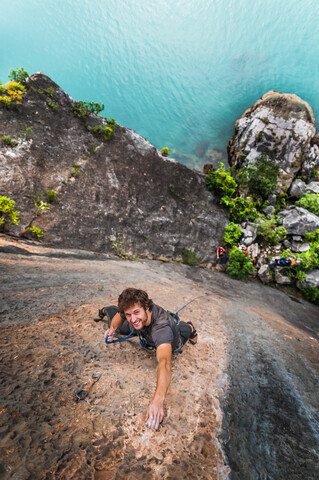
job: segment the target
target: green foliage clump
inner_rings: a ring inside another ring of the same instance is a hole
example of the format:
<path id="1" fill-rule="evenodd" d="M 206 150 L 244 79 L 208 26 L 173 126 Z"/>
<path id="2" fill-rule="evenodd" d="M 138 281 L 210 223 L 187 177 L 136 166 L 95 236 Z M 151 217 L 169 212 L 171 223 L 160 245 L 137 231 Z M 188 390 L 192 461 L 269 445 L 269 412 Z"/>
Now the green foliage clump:
<path id="1" fill-rule="evenodd" d="M 309 286 L 305 288 L 301 287 L 300 289 L 306 299 L 315 304 L 319 305 L 319 287 Z"/>
<path id="2" fill-rule="evenodd" d="M 233 221 L 236 223 L 241 223 L 245 219 L 249 219 L 247 220 L 253 221 L 257 218 L 258 214 L 253 201 L 249 199 L 240 197 L 231 198 L 227 196 L 221 197 L 220 204 L 227 206 L 230 210 L 232 222 Z"/>
<path id="3" fill-rule="evenodd" d="M 3 145 L 12 147 L 16 145 L 17 145 L 18 141 L 12 138 L 11 135 L 1 134 L 0 135 L 0 144 Z"/>
<path id="4" fill-rule="evenodd" d="M 316 230 L 316 231 L 309 233 L 310 232 L 305 232 L 304 234 L 304 238 L 310 242 L 319 242 L 319 229 Z"/>
<path id="5" fill-rule="evenodd" d="M 35 233 L 38 238 L 43 237 L 43 231 L 39 228 L 34 226 L 33 227 L 29 227 L 26 229 L 32 232 Z"/>
<path id="6" fill-rule="evenodd" d="M 6 84 L 0 84 L 0 105 L 4 106 L 8 108 L 10 107 L 17 108 L 17 104 L 18 105 L 22 103 L 23 94 L 26 92 L 26 88 L 22 84 L 15 81 L 11 81 Z"/>
<path id="7" fill-rule="evenodd" d="M 319 194 L 313 193 L 307 193 L 297 201 L 296 200 L 296 205 L 297 205 L 306 209 L 310 212 L 316 214 L 314 215 L 319 215 Z"/>
<path id="8" fill-rule="evenodd" d="M 58 199 L 58 195 L 56 191 L 54 190 L 47 190 L 46 194 L 47 196 L 47 201 L 50 203 L 57 203 Z"/>
<path id="9" fill-rule="evenodd" d="M 14 69 L 13 68 L 10 72 L 8 76 L 9 79 L 15 82 L 21 83 L 23 86 L 26 82 L 26 78 L 27 79 L 29 75 L 28 72 L 23 69 L 23 67 L 20 68 Z"/>
<path id="10" fill-rule="evenodd" d="M 163 147 L 160 151 L 163 156 L 166 157 L 170 155 L 171 151 L 171 149 L 167 147 Z"/>
<path id="11" fill-rule="evenodd" d="M 15 211 L 14 208 L 15 201 L 10 199 L 9 198 L 4 196 L 0 196 L 0 225 L 3 225 L 9 218 L 11 224 L 18 225 L 20 221 L 19 218 L 19 212 Z"/>
<path id="12" fill-rule="evenodd" d="M 231 247 L 235 245 L 240 237 L 242 233 L 242 230 L 240 226 L 235 224 L 234 222 L 230 222 L 226 227 L 224 231 L 223 240 L 224 244 L 231 246 Z"/>
<path id="13" fill-rule="evenodd" d="M 246 279 L 250 275 L 254 273 L 254 267 L 252 261 L 248 255 L 240 250 L 234 246 L 229 255 L 229 259 L 228 264 L 226 271 L 231 277 L 238 279 Z"/>
<path id="14" fill-rule="evenodd" d="M 80 176 L 80 165 L 75 163 L 75 165 L 74 163 L 71 169 L 71 172 L 70 173 L 71 177 L 76 177 Z"/>
<path id="15" fill-rule="evenodd" d="M 267 155 L 262 155 L 257 158 L 255 164 L 246 166 L 237 173 L 237 180 L 240 185 L 240 189 L 248 189 L 249 194 L 253 195 L 256 200 L 260 198 L 266 200 L 271 192 L 275 190 L 279 173 L 280 167 L 272 161 L 271 161 Z"/>
<path id="16" fill-rule="evenodd" d="M 27 141 L 28 140 L 29 140 L 31 136 L 31 128 L 28 126 L 26 126 L 24 134 Z"/>
<path id="17" fill-rule="evenodd" d="M 46 101 L 48 102 L 46 102 L 49 108 L 50 108 L 54 111 L 58 110 L 57 109 L 57 105 L 56 103 L 49 100 Z"/>
<path id="18" fill-rule="evenodd" d="M 189 264 L 187 265 L 193 266 L 199 263 L 200 260 L 196 253 L 193 249 L 189 249 L 186 247 L 184 247 L 182 257 L 183 255 L 183 259 L 184 263 Z"/>
<path id="19" fill-rule="evenodd" d="M 35 204 L 34 204 L 36 211 L 37 215 L 39 215 L 46 210 L 49 210 L 50 208 L 47 202 L 43 202 L 41 199 L 37 198 Z"/>
<path id="20" fill-rule="evenodd" d="M 72 110 L 75 116 L 82 119 L 89 115 L 89 113 L 93 113 L 99 115 L 104 109 L 104 103 L 100 104 L 96 102 L 89 102 L 79 101 L 77 102 L 73 102 L 72 105 Z"/>
<path id="21" fill-rule="evenodd" d="M 258 225 L 257 234 L 260 240 L 263 245 L 275 245 L 285 240 L 287 233 L 286 229 L 281 226 L 277 226 L 277 222 L 274 216 L 269 219 L 265 219 Z"/>
<path id="22" fill-rule="evenodd" d="M 219 168 L 216 170 L 210 169 L 207 174 L 206 179 L 206 185 L 209 191 L 216 191 L 218 195 L 222 197 L 225 196 L 232 197 L 236 191 L 237 187 L 237 183 L 231 175 L 229 171 L 225 169 L 225 165 L 223 163 L 219 163 Z"/>
<path id="23" fill-rule="evenodd" d="M 175 186 L 173 184 L 169 184 L 169 188 L 170 192 L 174 192 L 175 190 Z"/>
<path id="24" fill-rule="evenodd" d="M 55 91 L 53 87 L 47 87 L 49 88 L 45 89 L 45 92 L 52 98 Z"/>

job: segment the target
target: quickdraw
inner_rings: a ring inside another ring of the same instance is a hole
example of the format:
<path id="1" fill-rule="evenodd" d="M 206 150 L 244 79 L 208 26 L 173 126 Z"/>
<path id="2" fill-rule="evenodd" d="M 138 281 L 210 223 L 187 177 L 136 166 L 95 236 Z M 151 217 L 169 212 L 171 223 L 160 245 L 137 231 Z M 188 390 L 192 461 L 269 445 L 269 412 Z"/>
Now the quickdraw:
<path id="1" fill-rule="evenodd" d="M 77 401 L 82 400 L 88 396 L 89 391 L 94 384 L 95 383 L 101 378 L 102 374 L 103 373 L 97 372 L 99 373 L 93 373 L 92 375 L 92 379 L 89 385 L 84 389 L 79 390 L 76 394 L 75 397 Z"/>

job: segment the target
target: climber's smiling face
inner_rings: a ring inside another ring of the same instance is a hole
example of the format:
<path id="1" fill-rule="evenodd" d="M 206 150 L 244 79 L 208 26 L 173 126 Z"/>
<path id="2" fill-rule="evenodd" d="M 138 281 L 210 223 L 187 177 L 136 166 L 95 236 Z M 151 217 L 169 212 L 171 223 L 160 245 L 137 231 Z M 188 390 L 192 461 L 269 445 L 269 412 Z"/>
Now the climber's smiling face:
<path id="1" fill-rule="evenodd" d="M 149 326 L 151 322 L 151 311 L 147 308 L 146 310 L 138 303 L 124 311 L 125 316 L 129 323 L 137 330 L 139 330 L 146 326 Z"/>

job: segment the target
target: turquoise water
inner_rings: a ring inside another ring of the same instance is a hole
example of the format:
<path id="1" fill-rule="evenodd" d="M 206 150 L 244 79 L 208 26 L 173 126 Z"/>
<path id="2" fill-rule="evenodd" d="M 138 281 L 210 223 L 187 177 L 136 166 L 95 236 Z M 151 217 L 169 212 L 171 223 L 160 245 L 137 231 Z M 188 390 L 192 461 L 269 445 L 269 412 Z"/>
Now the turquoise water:
<path id="1" fill-rule="evenodd" d="M 41 71 L 49 76 L 75 99 L 104 102 L 106 115 L 115 118 L 118 123 L 134 129 L 159 148 L 167 146 L 173 149 L 175 156 L 185 163 L 193 163 L 191 156 L 199 144 L 207 144 L 209 149 L 224 149 L 233 133 L 235 120 L 264 93 L 271 89 L 297 94 L 310 103 L 319 121 L 319 0 L 178 0 L 174 2 L 166 0 L 14 0 L 0 0 L 2 14 L 0 22 L 0 81 L 5 82 L 10 69 L 22 66 L 30 73 Z"/>

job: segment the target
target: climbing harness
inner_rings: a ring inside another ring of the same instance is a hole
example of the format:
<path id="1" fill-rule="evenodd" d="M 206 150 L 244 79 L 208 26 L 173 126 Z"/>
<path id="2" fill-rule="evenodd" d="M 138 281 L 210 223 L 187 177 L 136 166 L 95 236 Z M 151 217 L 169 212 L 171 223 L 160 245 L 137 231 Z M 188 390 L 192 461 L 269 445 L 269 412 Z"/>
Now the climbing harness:
<path id="1" fill-rule="evenodd" d="M 107 345 L 112 343 L 121 342 L 126 340 L 137 334 L 139 338 L 140 345 L 145 349 L 151 351 L 155 350 L 157 348 L 154 346 L 149 344 L 145 338 L 143 338 L 139 331 L 133 329 L 129 335 L 110 341 L 112 342 L 107 342 L 108 336 L 105 337 L 105 342 Z M 175 313 L 168 311 L 168 312 L 173 318 L 176 324 L 179 325 L 180 319 L 178 313 L 191 303 L 200 298 L 208 297 L 214 294 L 206 294 L 194 298 L 183 306 Z M 105 316 L 104 309 L 99 310 L 99 315 L 101 319 Z M 179 347 L 174 350 L 174 353 L 182 353 L 181 347 L 180 349 Z M 95 322 L 100 321 L 95 319 L 94 319 Z"/>
<path id="2" fill-rule="evenodd" d="M 97 372 L 99 373 L 93 373 L 92 375 L 92 379 L 89 385 L 84 389 L 79 390 L 76 394 L 75 396 L 77 401 L 82 400 L 88 396 L 89 391 L 93 385 L 95 383 L 99 380 L 102 374 L 103 373 Z"/>

